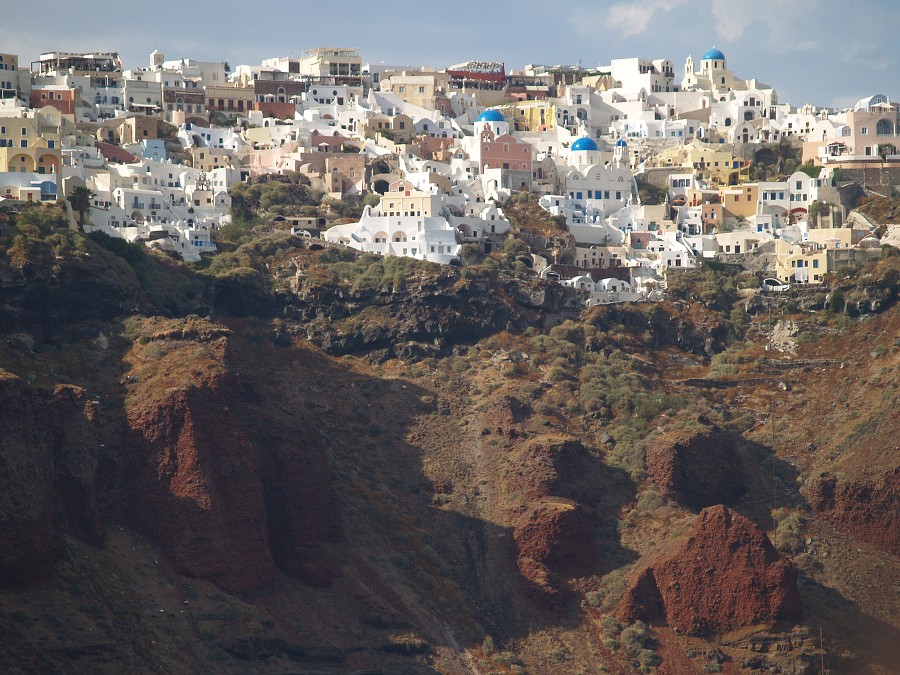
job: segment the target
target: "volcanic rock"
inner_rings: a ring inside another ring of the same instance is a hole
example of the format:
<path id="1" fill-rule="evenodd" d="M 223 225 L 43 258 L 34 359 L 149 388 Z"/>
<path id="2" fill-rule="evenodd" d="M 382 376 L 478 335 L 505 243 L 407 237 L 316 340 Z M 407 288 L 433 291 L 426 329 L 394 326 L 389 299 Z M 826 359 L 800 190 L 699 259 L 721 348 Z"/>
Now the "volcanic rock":
<path id="1" fill-rule="evenodd" d="M 802 611 L 795 570 L 789 561 L 776 551 L 762 530 L 745 517 L 720 505 L 705 509 L 700 513 L 693 532 L 679 547 L 642 570 L 631 579 L 619 608 L 619 617 L 625 622 L 662 620 L 680 632 L 696 635 L 720 634 L 743 627 L 776 620 L 800 620 Z"/>
<path id="2" fill-rule="evenodd" d="M 0 585 L 24 583 L 38 580 L 48 574 L 59 553 L 63 531 L 70 533 L 93 545 L 102 544 L 103 532 L 98 512 L 95 484 L 98 441 L 93 431 L 93 405 L 82 389 L 72 386 L 59 386 L 52 392 L 28 385 L 16 376 L 0 371 L 0 487 Z"/>
<path id="3" fill-rule="evenodd" d="M 733 501 L 743 493 L 744 487 L 740 472 L 740 463 L 732 439 L 717 426 L 705 426 L 695 430 L 679 430 L 666 433 L 656 438 L 648 448 L 646 461 L 648 477 L 666 494 L 683 505 L 692 508 L 699 508 Z"/>
<path id="4" fill-rule="evenodd" d="M 592 529 L 582 508 L 570 500 L 550 498 L 545 498 L 530 504 L 514 525 L 513 534 L 519 552 L 517 564 L 522 575 L 545 591 L 552 591 L 559 585 L 553 577 L 560 575 L 567 577 L 588 575 L 595 561 L 595 556 L 591 534 Z"/>
<path id="5" fill-rule="evenodd" d="M 869 479 L 847 480 L 828 474 L 821 476 L 813 482 L 808 491 L 808 501 L 813 510 L 842 531 L 896 556 L 900 556 L 900 520 L 897 515 L 900 511 L 900 466 Z"/>

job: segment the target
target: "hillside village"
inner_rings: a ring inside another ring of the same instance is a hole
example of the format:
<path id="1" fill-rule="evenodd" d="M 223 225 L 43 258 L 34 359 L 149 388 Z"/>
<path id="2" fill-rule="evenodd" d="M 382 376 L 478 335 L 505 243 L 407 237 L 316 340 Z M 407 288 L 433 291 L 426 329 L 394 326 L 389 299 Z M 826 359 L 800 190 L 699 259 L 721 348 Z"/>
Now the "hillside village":
<path id="1" fill-rule="evenodd" d="M 366 63 L 358 48 L 319 48 L 250 65 L 169 58 L 155 50 L 146 66 L 125 68 L 117 53 L 46 53 L 26 67 L 15 54 L 0 54 L 0 209 L 21 209 L 30 202 L 70 199 L 74 225 L 167 251 L 193 263 L 216 251 L 222 229 L 238 220 L 278 228 L 378 255 L 405 256 L 449 265 L 506 249 L 517 251 L 523 267 L 542 277 L 586 291 L 588 305 L 660 298 L 672 274 L 712 258 L 733 262 L 783 283 L 820 285 L 826 274 L 880 250 L 882 231 L 854 209 L 862 196 L 891 196 L 900 175 L 900 107 L 883 94 L 873 94 L 844 111 L 782 102 L 773 86 L 737 76 L 722 51 L 711 47 L 696 62 L 688 55 L 680 78 L 669 59 L 621 58 L 599 67 L 530 65 L 511 71 L 501 62 L 469 61 L 440 70 Z M 270 198 L 253 210 L 234 208 L 245 186 L 281 180 L 303 188 L 303 201 Z M 550 232 L 536 233 L 508 218 L 509 204 L 536 203 Z"/>

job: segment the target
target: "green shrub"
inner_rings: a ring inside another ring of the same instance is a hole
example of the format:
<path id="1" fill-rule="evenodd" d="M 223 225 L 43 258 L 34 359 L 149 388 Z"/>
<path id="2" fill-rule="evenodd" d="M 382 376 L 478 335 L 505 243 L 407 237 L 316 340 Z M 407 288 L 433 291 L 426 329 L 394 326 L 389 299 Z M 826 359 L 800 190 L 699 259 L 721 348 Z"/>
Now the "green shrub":
<path id="1" fill-rule="evenodd" d="M 661 662 L 660 659 L 654 651 L 649 649 L 642 649 L 637 655 L 637 659 L 640 664 L 648 667 L 657 665 Z"/>
<path id="2" fill-rule="evenodd" d="M 605 635 L 612 636 L 618 635 L 624 627 L 623 624 L 613 617 L 606 615 L 601 621 L 601 629 Z"/>
<path id="3" fill-rule="evenodd" d="M 798 512 L 789 512 L 785 509 L 779 509 L 773 514 L 777 523 L 774 543 L 777 549 L 785 553 L 796 554 L 802 552 L 805 548 L 805 538 L 806 522 Z"/>
<path id="4" fill-rule="evenodd" d="M 620 635 L 619 640 L 628 653 L 635 657 L 643 651 L 655 646 L 655 642 L 651 636 L 649 628 L 645 622 L 637 621 L 631 626 L 624 629 Z"/>
<path id="5" fill-rule="evenodd" d="M 665 498 L 656 491 L 652 489 L 648 489 L 641 493 L 637 502 L 637 509 L 642 513 L 650 513 L 663 506 L 666 502 Z"/>
<path id="6" fill-rule="evenodd" d="M 627 579 L 623 573 L 616 569 L 605 576 L 601 581 L 600 588 L 596 591 L 593 602 L 589 596 L 588 600 L 594 606 L 598 606 L 605 612 L 612 611 L 618 604 L 625 592 L 627 585 Z"/>

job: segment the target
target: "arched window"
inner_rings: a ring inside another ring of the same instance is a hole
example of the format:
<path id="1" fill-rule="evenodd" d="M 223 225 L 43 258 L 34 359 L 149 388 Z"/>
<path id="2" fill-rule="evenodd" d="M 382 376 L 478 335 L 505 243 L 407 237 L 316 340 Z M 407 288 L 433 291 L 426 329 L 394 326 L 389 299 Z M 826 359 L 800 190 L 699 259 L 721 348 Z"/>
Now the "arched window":
<path id="1" fill-rule="evenodd" d="M 894 136 L 894 129 L 893 125 L 891 121 L 887 119 L 880 119 L 876 124 L 876 136 Z"/>

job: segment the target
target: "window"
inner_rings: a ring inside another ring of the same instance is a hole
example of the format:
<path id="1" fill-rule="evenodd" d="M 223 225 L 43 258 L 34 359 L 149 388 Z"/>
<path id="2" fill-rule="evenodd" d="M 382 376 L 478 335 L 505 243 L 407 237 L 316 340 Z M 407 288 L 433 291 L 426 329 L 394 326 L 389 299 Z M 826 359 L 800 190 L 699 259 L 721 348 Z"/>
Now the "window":
<path id="1" fill-rule="evenodd" d="M 818 268 L 819 266 L 819 261 L 818 259 L 814 259 L 813 262 L 813 268 Z"/>
<path id="2" fill-rule="evenodd" d="M 868 127 L 863 126 L 865 127 L 861 127 L 861 134 L 864 135 L 868 135 Z"/>

